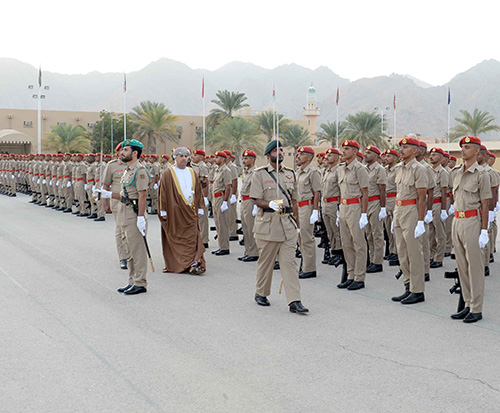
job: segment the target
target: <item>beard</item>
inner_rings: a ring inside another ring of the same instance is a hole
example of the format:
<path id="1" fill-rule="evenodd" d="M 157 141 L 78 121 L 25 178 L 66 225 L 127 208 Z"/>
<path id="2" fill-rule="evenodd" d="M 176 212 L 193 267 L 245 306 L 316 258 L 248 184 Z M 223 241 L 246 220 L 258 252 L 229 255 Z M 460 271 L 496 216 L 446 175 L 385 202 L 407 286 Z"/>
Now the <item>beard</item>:
<path id="1" fill-rule="evenodd" d="M 270 157 L 270 161 L 273 163 L 277 163 L 277 161 L 278 157 L 274 156 L 271 155 Z M 279 163 L 282 163 L 284 158 L 282 155 L 279 155 Z"/>
<path id="2" fill-rule="evenodd" d="M 128 162 L 132 160 L 132 156 L 131 154 L 128 156 L 122 155 L 121 160 L 124 162 Z"/>

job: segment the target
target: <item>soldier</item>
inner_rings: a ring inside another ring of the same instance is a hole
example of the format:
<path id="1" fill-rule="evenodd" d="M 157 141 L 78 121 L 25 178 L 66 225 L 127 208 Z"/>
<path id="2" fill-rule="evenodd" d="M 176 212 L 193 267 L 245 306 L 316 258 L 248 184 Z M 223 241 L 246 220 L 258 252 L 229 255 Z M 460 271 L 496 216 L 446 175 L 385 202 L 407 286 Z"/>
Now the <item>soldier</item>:
<path id="1" fill-rule="evenodd" d="M 440 148 L 431 148 L 429 159 L 433 169 L 435 186 L 433 193 L 433 220 L 429 225 L 430 255 L 431 259 L 430 268 L 439 268 L 443 266 L 442 262 L 444 257 L 446 242 L 445 222 L 448 217 L 447 210 L 447 196 L 449 181 L 449 174 L 442 166 L 442 159 L 444 156 L 444 151 Z"/>
<path id="2" fill-rule="evenodd" d="M 317 168 L 320 173 L 321 177 L 323 177 L 323 174 L 325 170 L 325 165 L 324 161 L 326 154 L 326 152 L 319 152 L 316 154 Z"/>
<path id="3" fill-rule="evenodd" d="M 256 244 L 253 232 L 254 228 L 254 222 L 257 211 L 257 206 L 254 201 L 250 196 L 251 183 L 253 174 L 256 168 L 255 167 L 256 153 L 251 150 L 244 150 L 242 155 L 243 173 L 241 192 L 242 201 L 241 202 L 241 213 L 242 229 L 244 237 L 245 255 L 237 259 L 244 262 L 250 262 L 257 261 L 259 255 L 258 248 Z"/>
<path id="4" fill-rule="evenodd" d="M 229 210 L 228 201 L 231 195 L 231 185 L 233 181 L 231 172 L 226 165 L 226 161 L 228 156 L 225 151 L 217 151 L 215 154 L 215 160 L 216 166 L 212 188 L 213 210 L 219 248 L 211 253 L 218 256 L 225 255 L 229 255 L 229 220 L 230 216 L 228 210 Z"/>
<path id="5" fill-rule="evenodd" d="M 498 198 L 498 192 L 497 194 L 497 198 L 493 200 L 496 205 L 494 210 L 495 214 L 494 220 L 490 223 L 491 235 L 491 242 L 488 244 L 490 251 L 489 263 L 494 262 L 494 258 L 493 254 L 496 252 L 495 248 L 498 230 L 497 222 L 496 220 L 496 216 L 500 209 L 500 206 Z M 488 150 L 489 161 L 488 162 L 489 165 L 497 175 L 500 181 L 500 174 L 495 168 L 494 170 L 494 166 L 496 159 L 496 155 Z"/>
<path id="6" fill-rule="evenodd" d="M 95 182 L 96 176 L 95 163 L 96 155 L 92 153 L 87 155 L 86 174 L 86 178 L 84 186 L 87 196 L 88 202 L 90 209 L 90 214 L 86 219 L 93 219 L 97 218 L 97 205 L 95 200 L 93 196 L 93 191 L 95 191 Z"/>
<path id="7" fill-rule="evenodd" d="M 414 304 L 425 301 L 424 291 L 425 281 L 422 244 L 419 239 L 425 231 L 424 218 L 426 214 L 426 206 L 428 183 L 428 173 L 424 165 L 415 159 L 419 151 L 420 143 L 417 139 L 409 137 L 399 141 L 402 162 L 396 166 L 396 175 L 397 195 L 393 221 L 393 228 L 396 241 L 399 261 L 404 277 L 405 292 L 401 296 L 393 297 L 392 300 L 404 304 Z"/>
<path id="8" fill-rule="evenodd" d="M 96 153 L 94 165 L 94 173 L 95 185 L 92 189 L 92 197 L 95 203 L 96 207 L 96 213 L 97 217 L 93 219 L 96 222 L 101 222 L 105 221 L 105 213 L 103 201 L 99 194 L 95 192 L 95 189 L 101 188 L 101 181 L 104 169 L 106 165 L 106 154 Z M 101 165 L 101 155 L 102 157 L 102 168 Z"/>
<path id="9" fill-rule="evenodd" d="M 383 226 L 383 220 L 387 217 L 386 206 L 386 195 L 387 173 L 385 169 L 378 162 L 381 152 L 379 148 L 373 145 L 366 146 L 365 159 L 369 178 L 368 195 L 368 208 L 367 212 L 368 224 L 365 231 L 368 240 L 370 264 L 365 271 L 369 273 L 383 272 L 384 239 Z"/>
<path id="10" fill-rule="evenodd" d="M 339 210 L 339 223 L 344 256 L 347 266 L 347 280 L 337 285 L 339 289 L 357 290 L 365 287 L 365 282 L 367 254 L 367 245 L 365 239 L 364 229 L 368 223 L 367 215 L 368 203 L 368 193 L 369 179 L 367 169 L 358 160 L 359 143 L 353 140 L 347 140 L 342 143 L 342 163 L 339 167 L 338 176 L 341 198 L 341 204 Z"/>
<path id="11" fill-rule="evenodd" d="M 385 153 L 386 170 L 387 174 L 386 199 L 386 203 L 387 217 L 384 222 L 389 241 L 389 255 L 385 258 L 390 261 L 394 261 L 398 259 L 395 238 L 394 240 L 394 235 L 391 231 L 394 213 L 396 196 L 397 196 L 395 179 L 396 173 L 396 165 L 399 158 L 399 153 L 393 149 L 388 149 Z"/>
<path id="12" fill-rule="evenodd" d="M 213 204 L 212 206 L 213 201 L 212 196 L 212 187 L 214 178 L 215 170 L 215 156 L 216 155 L 212 154 L 210 156 L 206 158 L 207 162 L 208 174 L 208 193 L 209 207 L 210 211 L 208 215 L 209 218 L 213 218 Z"/>
<path id="13" fill-rule="evenodd" d="M 301 232 L 299 236 L 299 244 L 302 255 L 302 265 L 299 271 L 299 278 L 304 279 L 316 277 L 316 247 L 313 233 L 314 225 L 318 220 L 319 216 L 318 212 L 321 187 L 321 176 L 317 168 L 311 165 L 314 155 L 314 150 L 308 146 L 302 146 L 298 150 L 296 177 L 297 181 L 297 200 L 299 215 L 299 219 L 301 223 Z"/>
<path id="14" fill-rule="evenodd" d="M 118 210 L 118 222 L 125 234 L 125 242 L 131 255 L 128 260 L 129 280 L 127 286 L 118 289 L 118 292 L 128 295 L 134 295 L 147 292 L 147 254 L 145 246 L 145 238 L 147 230 L 146 203 L 146 191 L 151 177 L 147 169 L 138 160 L 142 154 L 143 144 L 135 139 L 127 139 L 122 144 L 121 160 L 127 165 L 121 179 L 121 193 L 98 189 L 97 192 L 101 192 L 104 198 L 120 199 Z"/>
<path id="15" fill-rule="evenodd" d="M 358 150 L 357 158 L 358 162 L 362 165 L 364 166 L 365 165 L 364 162 L 365 154 L 363 152 L 359 151 Z"/>
<path id="16" fill-rule="evenodd" d="M 121 179 L 124 173 L 126 166 L 124 162 L 121 159 L 122 142 L 120 142 L 115 149 L 117 156 L 107 164 L 103 174 L 103 187 L 104 189 L 113 193 L 119 194 L 121 190 Z M 104 207 L 105 211 L 111 211 L 115 222 L 115 241 L 121 269 L 127 269 L 127 262 L 130 256 L 128 245 L 125 240 L 125 233 L 119 224 L 118 216 L 118 210 L 120 202 L 117 198 L 115 199 L 103 199 Z"/>
<path id="17" fill-rule="evenodd" d="M 63 161 L 63 169 L 62 174 L 63 176 L 62 181 L 63 197 L 65 202 L 63 206 L 64 208 L 63 212 L 68 213 L 72 212 L 72 207 L 74 200 L 74 194 L 72 184 L 72 169 L 73 165 L 71 153 L 67 152 L 64 156 Z"/>
<path id="18" fill-rule="evenodd" d="M 225 161 L 226 165 L 229 169 L 231 173 L 232 182 L 231 185 L 231 194 L 229 200 L 229 215 L 228 219 L 229 231 L 229 241 L 238 241 L 237 228 L 237 209 L 238 187 L 238 175 L 239 177 L 238 169 L 232 161 L 232 154 L 230 150 L 225 150 L 227 157 Z"/>
<path id="19" fill-rule="evenodd" d="M 490 176 L 478 165 L 477 160 L 481 147 L 481 142 L 479 138 L 472 136 L 462 137 L 459 144 L 462 149 L 463 164 L 454 168 L 451 174 L 453 186 L 453 197 L 454 201 L 453 208 L 455 217 L 453 221 L 452 234 L 461 288 L 465 306 L 463 310 L 451 315 L 451 319 L 461 319 L 466 323 L 473 323 L 482 319 L 482 311 L 484 295 L 484 281 L 483 270 L 485 265 L 483 250 L 489 242 L 488 229 L 488 219 L 489 205 L 492 198 Z"/>
<path id="20" fill-rule="evenodd" d="M 200 234 L 205 248 L 208 248 L 209 244 L 209 232 L 208 209 L 208 176 L 209 172 L 204 160 L 206 156 L 206 152 L 200 149 L 194 149 L 191 155 L 191 167 L 199 177 L 203 195 L 205 207 L 205 213 L 199 216 Z"/>
<path id="21" fill-rule="evenodd" d="M 84 155 L 80 153 L 77 153 L 75 159 L 75 163 L 72 175 L 74 182 L 73 186 L 75 193 L 75 197 L 78 203 L 78 210 L 74 215 L 84 217 L 90 216 L 86 210 L 86 202 L 85 183 L 84 181 L 86 173 L 86 166 L 83 161 Z"/>
<path id="22" fill-rule="evenodd" d="M 327 231 L 330 246 L 333 256 L 329 261 L 329 265 L 338 265 L 341 260 L 342 248 L 340 236 L 340 231 L 337 225 L 338 215 L 338 209 L 340 201 L 340 189 L 338 183 L 338 173 L 340 152 L 335 148 L 327 148 L 323 162 L 324 170 L 322 181 L 322 204 L 321 202 L 323 220 Z"/>
<path id="23" fill-rule="evenodd" d="M 444 257 L 450 257 L 452 249 L 452 236 L 451 231 L 453 218 L 454 214 L 449 211 L 452 203 L 451 196 L 452 192 L 451 171 L 451 157 L 449 153 L 445 152 L 442 160 L 441 165 L 449 175 L 448 185 L 447 192 L 447 204 L 448 217 L 445 223 L 445 228 L 446 240 Z M 456 157 L 454 157 L 456 163 Z"/>
<path id="24" fill-rule="evenodd" d="M 150 170 L 153 178 L 152 182 L 153 182 L 151 194 L 151 209 L 153 214 L 157 214 L 158 196 L 159 181 L 161 176 L 161 166 L 158 160 L 158 155 L 152 154 L 150 157 L 150 163 L 151 161 Z"/>
<path id="25" fill-rule="evenodd" d="M 257 278 L 255 300 L 260 306 L 269 306 L 270 302 L 267 298 L 271 292 L 273 269 L 276 257 L 280 260 L 281 273 L 290 312 L 304 314 L 309 311 L 301 304 L 300 288 L 297 263 L 295 259 L 295 252 L 299 224 L 298 210 L 296 198 L 296 182 L 293 170 L 283 166 L 284 153 L 281 145 L 275 139 L 266 145 L 264 154 L 268 159 L 268 165 L 255 169 L 251 183 L 250 196 L 259 208 L 255 219 L 254 234 L 259 251 L 259 257 L 257 265 Z M 276 177 L 279 164 L 279 171 Z"/>

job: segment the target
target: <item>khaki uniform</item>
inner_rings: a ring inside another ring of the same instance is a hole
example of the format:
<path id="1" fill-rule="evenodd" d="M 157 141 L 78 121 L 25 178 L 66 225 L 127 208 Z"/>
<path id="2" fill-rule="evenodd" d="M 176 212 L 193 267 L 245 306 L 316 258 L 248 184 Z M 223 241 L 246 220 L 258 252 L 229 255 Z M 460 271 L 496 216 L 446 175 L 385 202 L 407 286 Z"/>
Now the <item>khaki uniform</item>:
<path id="1" fill-rule="evenodd" d="M 205 215 L 199 215 L 200 235 L 204 244 L 209 244 L 209 224 L 207 208 L 205 206 Z M 198 176 L 200 178 L 208 178 L 209 171 L 205 163 L 202 160 L 199 164 L 191 163 L 192 168 Z"/>
<path id="2" fill-rule="evenodd" d="M 58 193 L 58 200 L 59 198 L 58 207 L 61 208 L 66 208 L 65 203 L 65 197 L 63 185 L 65 163 L 66 162 L 62 161 L 58 163 L 57 174 L 57 181 L 56 186 Z"/>
<path id="3" fill-rule="evenodd" d="M 396 241 L 400 267 L 403 273 L 405 286 L 409 284 L 409 291 L 413 293 L 423 293 L 425 288 L 424 262 L 421 239 L 415 238 L 414 234 L 418 219 L 418 194 L 417 189 L 422 188 L 428 188 L 428 172 L 422 164 L 414 159 L 405 165 L 402 161 L 396 167 L 396 177 L 397 193 L 396 204 L 394 214 L 394 233 Z"/>
<path id="4" fill-rule="evenodd" d="M 212 186 L 212 195 L 213 199 L 212 203 L 213 207 L 213 212 L 216 229 L 218 237 L 217 237 L 219 249 L 224 250 L 229 250 L 229 227 L 230 209 L 222 213 L 220 209 L 225 197 L 225 189 L 226 185 L 231 185 L 232 179 L 231 171 L 229 169 L 225 164 L 220 167 L 216 165 L 214 179 Z M 229 206 L 229 197 L 228 199 L 228 208 Z"/>
<path id="5" fill-rule="evenodd" d="M 63 176 L 62 183 L 62 187 L 64 194 L 65 205 L 66 209 L 72 209 L 74 198 L 74 194 L 72 180 L 72 176 L 73 162 L 69 161 L 64 163 Z M 68 187 L 68 183 L 71 185 Z"/>
<path id="6" fill-rule="evenodd" d="M 495 248 L 498 230 L 497 221 L 496 222 L 496 217 L 495 215 L 495 219 L 490 225 L 491 234 L 490 239 L 491 240 L 489 244 L 490 254 L 492 254 L 495 252 Z M 500 174 L 496 169 L 492 168 L 494 174 L 496 175 L 496 179 L 500 182 Z M 499 201 L 494 199 L 495 203 Z"/>
<path id="7" fill-rule="evenodd" d="M 297 301 L 301 301 L 298 273 L 298 267 L 295 257 L 295 252 L 297 240 L 297 228 L 291 213 L 291 204 L 278 188 L 276 183 L 270 174 L 271 172 L 287 193 L 290 200 L 296 199 L 296 184 L 293 170 L 282 166 L 278 175 L 272 166 L 269 165 L 255 169 L 251 180 L 250 197 L 254 199 L 261 199 L 267 201 L 276 200 L 277 193 L 283 201 L 283 207 L 289 208 L 287 212 L 280 214 L 259 208 L 255 218 L 254 235 L 259 252 L 259 259 L 257 265 L 257 272 L 256 293 L 261 296 L 266 297 L 271 294 L 271 289 L 273 270 L 276 259 L 280 261 L 280 270 L 288 304 Z"/>
<path id="8" fill-rule="evenodd" d="M 433 169 L 435 185 L 433 194 L 434 198 L 432 212 L 433 210 L 433 221 L 429 224 L 430 256 L 435 262 L 443 262 L 446 244 L 445 222 L 442 221 L 440 216 L 443 209 L 447 209 L 447 199 L 442 199 L 441 189 L 444 187 L 448 188 L 449 182 L 449 175 L 445 169 L 440 165 Z"/>
<path id="9" fill-rule="evenodd" d="M 324 169 L 322 181 L 322 213 L 323 219 L 327 232 L 330 244 L 331 250 L 341 250 L 342 248 L 340 236 L 340 230 L 337 225 L 338 209 L 340 201 L 340 189 L 338 183 L 338 171 L 339 165 L 332 166 L 334 167 Z"/>
<path id="10" fill-rule="evenodd" d="M 322 184 L 321 181 L 321 176 L 317 168 L 310 164 L 303 170 L 299 167 L 296 172 L 297 186 L 297 195 L 299 214 L 299 221 L 301 226 L 301 230 L 299 236 L 299 244 L 302 255 L 302 271 L 305 273 L 316 271 L 316 247 L 313 232 L 314 228 L 314 224 L 310 224 L 310 219 L 313 209 L 313 201 L 315 192 L 321 191 Z"/>
<path id="11" fill-rule="evenodd" d="M 147 287 L 147 254 L 143 237 L 137 226 L 137 214 L 132 207 L 124 203 L 120 202 L 118 209 L 118 222 L 125 234 L 125 242 L 130 252 L 128 259 L 129 280 L 127 284 L 139 286 Z M 120 194 L 123 198 L 127 192 L 129 200 L 138 200 L 139 197 L 138 192 L 147 190 L 148 185 L 150 178 L 149 173 L 143 165 L 138 161 L 126 167 L 121 179 L 121 184 L 122 188 Z M 145 214 L 146 224 L 146 234 L 147 232 L 147 214 Z"/>
<path id="12" fill-rule="evenodd" d="M 243 168 L 243 173 L 242 184 L 240 192 L 242 197 L 241 206 L 241 214 L 242 228 L 244 237 L 245 255 L 255 257 L 259 255 L 258 247 L 257 247 L 253 233 L 254 229 L 254 223 L 255 219 L 252 213 L 255 202 L 250 196 L 251 183 L 253 174 L 256 168 L 254 165 L 252 168 Z"/>
<path id="13" fill-rule="evenodd" d="M 368 224 L 365 229 L 368 242 L 370 262 L 377 265 L 381 265 L 383 261 L 384 251 L 384 245 L 383 222 L 379 220 L 379 216 L 381 209 L 381 194 L 379 185 L 387 185 L 387 172 L 377 161 L 372 164 L 366 166 L 369 178 L 368 195 L 368 208 L 367 212 Z"/>
<path id="14" fill-rule="evenodd" d="M 338 172 L 338 177 L 341 196 L 341 202 L 339 210 L 339 219 L 341 239 L 345 259 L 347 266 L 348 279 L 360 282 L 364 282 L 366 273 L 367 247 L 364 230 L 360 229 L 359 222 L 362 211 L 361 198 L 362 194 L 361 189 L 369 187 L 369 179 L 367 169 L 355 159 L 351 164 L 342 163 L 339 167 Z M 354 202 L 356 198 L 359 202 Z"/>
<path id="15" fill-rule="evenodd" d="M 475 162 L 465 172 L 465 165 L 456 166 L 452 171 L 452 178 L 455 213 L 455 219 L 453 220 L 452 233 L 453 242 L 463 298 L 466 307 L 470 307 L 470 313 L 482 313 L 484 294 L 484 254 L 479 247 L 478 241 L 481 229 L 481 201 L 492 198 L 490 176 Z M 477 211 L 477 215 L 468 217 L 469 211 Z"/>
<path id="16" fill-rule="evenodd" d="M 74 167 L 73 174 L 75 197 L 78 203 L 78 211 L 82 214 L 86 214 L 86 195 L 84 187 L 84 183 L 83 180 L 86 173 L 86 166 L 84 162 L 77 162 Z"/>
<path id="17" fill-rule="evenodd" d="M 238 202 L 231 204 L 228 201 L 229 211 L 229 231 L 231 237 L 237 236 L 237 208 Z M 229 162 L 228 167 L 231 172 L 231 176 L 232 180 L 236 179 L 237 180 L 239 176 L 238 168 L 233 162 Z M 238 200 L 238 194 L 236 191 L 235 195 Z M 234 191 L 234 189 L 231 190 Z"/>
<path id="18" fill-rule="evenodd" d="M 424 274 L 430 274 L 430 224 L 424 223 L 425 228 L 425 232 L 420 238 L 421 243 L 424 261 Z M 432 166 L 424 160 L 421 160 L 420 163 L 426 168 L 428 185 L 427 189 L 434 189 L 435 187 L 434 174 Z M 427 209 L 427 202 L 426 207 Z"/>
<path id="19" fill-rule="evenodd" d="M 125 171 L 126 165 L 116 159 L 112 159 L 107 165 L 103 173 L 103 185 L 109 185 L 110 192 L 119 193 L 121 190 L 121 179 Z M 115 239 L 119 260 L 128 259 L 130 256 L 128 245 L 125 240 L 125 233 L 119 223 L 118 216 L 118 209 L 121 201 L 114 199 L 110 199 L 110 207 L 115 223 Z"/>
<path id="20" fill-rule="evenodd" d="M 386 233 L 387 233 L 389 241 L 389 254 L 397 254 L 396 242 L 393 234 L 391 230 L 392 226 L 393 219 L 395 206 L 395 202 L 397 194 L 397 190 L 395 181 L 396 173 L 396 165 L 390 169 L 387 165 L 386 170 L 387 174 L 386 197 L 386 206 L 387 216 L 385 220 L 384 219 Z"/>
<path id="21" fill-rule="evenodd" d="M 95 187 L 95 162 L 91 163 L 88 163 L 86 171 L 87 185 L 86 193 L 90 206 L 90 214 L 92 215 L 97 214 L 97 205 L 95 200 L 93 196 L 92 188 Z"/>
<path id="22" fill-rule="evenodd" d="M 489 262 L 490 254 L 492 254 L 494 250 L 494 244 L 493 242 L 495 238 L 493 231 L 493 222 L 496 228 L 496 223 L 494 220 L 489 226 L 488 230 L 488 234 L 490 239 L 490 241 L 486 247 L 482 251 L 484 255 L 484 261 L 485 267 L 489 266 Z M 482 164 L 484 165 L 480 165 L 489 176 L 490 180 L 491 188 L 499 187 L 500 181 L 499 176 L 496 170 L 495 170 L 486 163 Z"/>
<path id="23" fill-rule="evenodd" d="M 452 248 L 452 224 L 454 217 L 452 213 L 445 222 L 446 241 L 445 252 L 451 254 Z M 445 168 L 449 175 L 449 179 L 447 199 L 447 212 L 451 205 L 451 197 L 453 186 L 452 188 L 451 173 L 452 169 L 447 166 Z"/>

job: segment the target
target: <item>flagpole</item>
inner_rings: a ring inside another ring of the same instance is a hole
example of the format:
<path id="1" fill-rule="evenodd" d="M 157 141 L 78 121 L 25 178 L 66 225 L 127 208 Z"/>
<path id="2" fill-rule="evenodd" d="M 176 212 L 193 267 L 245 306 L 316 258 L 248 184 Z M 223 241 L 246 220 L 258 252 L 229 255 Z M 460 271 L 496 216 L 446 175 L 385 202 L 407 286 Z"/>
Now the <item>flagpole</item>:
<path id="1" fill-rule="evenodd" d="M 393 123 L 394 123 L 393 128 L 394 137 L 393 138 L 393 148 L 396 148 L 396 144 L 397 138 L 396 139 L 397 129 L 396 131 L 397 125 L 397 118 L 396 99 L 396 94 L 394 91 L 394 95 L 393 106 L 394 110 Z"/>
<path id="2" fill-rule="evenodd" d="M 42 83 L 42 77 L 41 64 L 39 67 L 39 74 L 38 83 L 39 87 L 38 89 L 37 104 L 38 110 L 37 114 L 38 122 L 37 138 L 38 144 L 38 151 L 42 153 L 41 140 L 41 127 L 42 129 L 41 120 L 41 105 Z"/>
<path id="3" fill-rule="evenodd" d="M 202 96 L 203 116 L 203 150 L 206 151 L 206 132 L 205 128 L 206 128 L 205 109 L 205 100 L 204 81 L 204 77 L 203 75 L 202 84 Z"/>
<path id="4" fill-rule="evenodd" d="M 279 121 L 279 119 L 277 120 L 276 112 L 276 108 L 275 99 L 276 101 L 275 92 L 275 86 L 273 83 L 273 133 L 276 140 L 276 156 L 277 174 L 276 197 L 277 195 L 276 199 L 280 199 L 279 192 L 279 135 L 279 122 L 277 125 L 275 121 Z"/>
<path id="5" fill-rule="evenodd" d="M 124 70 L 124 85 L 123 104 L 124 123 L 124 140 L 128 139 L 127 138 L 126 121 L 126 75 Z"/>
<path id="6" fill-rule="evenodd" d="M 451 98 L 450 85 L 448 88 L 448 114 L 447 133 L 447 138 L 448 154 L 450 151 L 450 127 L 451 109 Z"/>
<path id="7" fill-rule="evenodd" d="M 336 147 L 338 150 L 339 146 L 339 104 L 339 89 L 337 86 L 336 105 Z"/>

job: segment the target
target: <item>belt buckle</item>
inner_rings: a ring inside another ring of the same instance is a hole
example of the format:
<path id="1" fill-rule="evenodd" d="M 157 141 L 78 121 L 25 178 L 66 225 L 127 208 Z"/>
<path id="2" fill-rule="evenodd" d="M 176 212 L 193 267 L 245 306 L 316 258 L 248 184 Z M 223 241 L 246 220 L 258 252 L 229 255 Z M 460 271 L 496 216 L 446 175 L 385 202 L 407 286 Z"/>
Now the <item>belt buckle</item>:
<path id="1" fill-rule="evenodd" d="M 347 200 L 346 199 L 342 199 L 342 204 L 346 205 L 347 204 Z"/>
<path id="2" fill-rule="evenodd" d="M 461 218 L 465 218 L 465 211 L 459 211 L 458 215 L 460 219 Z"/>
<path id="3" fill-rule="evenodd" d="M 402 201 L 401 200 L 397 200 L 397 206 L 402 206 Z"/>

